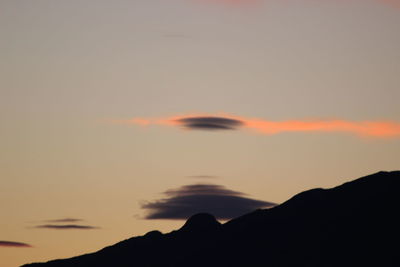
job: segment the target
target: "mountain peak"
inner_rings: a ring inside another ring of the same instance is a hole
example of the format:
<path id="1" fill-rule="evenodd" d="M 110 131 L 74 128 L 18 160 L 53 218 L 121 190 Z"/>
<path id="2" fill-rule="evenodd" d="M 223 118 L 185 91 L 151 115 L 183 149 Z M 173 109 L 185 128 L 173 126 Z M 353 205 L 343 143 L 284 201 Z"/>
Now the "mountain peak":
<path id="1" fill-rule="evenodd" d="M 187 231 L 201 231 L 214 229 L 220 226 L 221 225 L 216 219 L 213 215 L 206 213 L 199 213 L 190 217 L 183 226 L 180 230 Z"/>
<path id="2" fill-rule="evenodd" d="M 212 267 L 273 266 L 307 266 L 311 267 L 328 266 L 365 266 L 400 266 L 397 247 L 392 245 L 398 242 L 400 234 L 398 226 L 400 222 L 397 210 L 400 204 L 400 171 L 393 172 L 381 172 L 358 179 L 330 189 L 314 189 L 299 194 L 282 204 L 271 209 L 261 210 L 244 215 L 221 225 L 214 216 L 206 213 L 200 213 L 190 217 L 180 230 L 165 234 L 155 231 L 149 232 L 143 237 L 134 237 L 94 253 L 63 260 L 56 260 L 41 264 L 30 264 L 23 267 L 100 267 L 145 266 L 154 267 L 163 266 L 190 267 L 208 266 Z"/>

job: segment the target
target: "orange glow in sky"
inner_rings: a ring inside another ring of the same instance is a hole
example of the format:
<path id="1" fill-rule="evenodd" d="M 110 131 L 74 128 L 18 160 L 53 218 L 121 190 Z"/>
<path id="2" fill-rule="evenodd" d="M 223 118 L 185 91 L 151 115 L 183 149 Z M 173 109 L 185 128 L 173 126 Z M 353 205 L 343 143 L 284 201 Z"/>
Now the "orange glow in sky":
<path id="1" fill-rule="evenodd" d="M 214 115 L 208 114 L 189 114 L 187 115 L 174 116 L 166 118 L 135 118 L 128 120 L 117 120 L 112 122 L 118 123 L 139 125 L 141 126 L 154 125 L 175 126 L 179 126 L 182 124 L 178 121 L 185 118 L 210 117 L 217 117 L 238 120 L 244 124 L 240 128 L 246 128 L 265 135 L 272 135 L 287 132 L 339 132 L 355 134 L 355 135 L 363 137 L 392 138 L 400 137 L 400 123 L 392 121 L 352 121 L 340 119 L 324 120 L 320 119 L 316 120 L 314 119 L 294 120 L 276 121 L 254 118 L 248 118 L 224 114 L 218 114 Z"/>

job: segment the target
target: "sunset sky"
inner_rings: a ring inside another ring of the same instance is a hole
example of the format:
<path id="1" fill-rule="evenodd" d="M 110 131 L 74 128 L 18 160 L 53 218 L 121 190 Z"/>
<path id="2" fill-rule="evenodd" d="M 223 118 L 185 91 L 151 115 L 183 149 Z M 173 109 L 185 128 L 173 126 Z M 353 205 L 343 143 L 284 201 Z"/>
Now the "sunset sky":
<path id="1" fill-rule="evenodd" d="M 208 211 L 225 220 L 257 208 L 271 207 L 306 189 L 335 186 L 347 181 L 382 170 L 400 170 L 400 0 L 394 0 L 57 0 L 0 0 L 0 267 L 15 267 L 25 263 L 69 257 L 94 251 L 122 240 L 156 229 L 166 232 L 179 228 L 191 213 Z"/>

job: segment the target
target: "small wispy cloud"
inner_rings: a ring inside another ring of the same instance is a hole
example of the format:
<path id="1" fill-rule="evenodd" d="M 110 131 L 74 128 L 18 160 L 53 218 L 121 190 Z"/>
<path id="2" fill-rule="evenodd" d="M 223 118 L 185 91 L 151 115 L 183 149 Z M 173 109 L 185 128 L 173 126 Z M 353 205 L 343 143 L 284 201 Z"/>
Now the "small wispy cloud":
<path id="1" fill-rule="evenodd" d="M 369 120 L 361 121 L 353 121 L 342 119 L 305 119 L 301 120 L 295 119 L 291 120 L 277 121 L 268 120 L 257 118 L 250 118 L 225 114 L 219 114 L 215 115 L 207 114 L 188 114 L 184 115 L 162 118 L 136 118 L 125 120 L 113 120 L 110 122 L 121 124 L 147 126 L 152 125 L 173 126 L 177 126 L 187 130 L 237 130 L 244 129 L 251 130 L 256 133 L 267 135 L 273 135 L 288 132 L 309 132 L 332 133 L 347 133 L 356 135 L 362 137 L 389 138 L 400 138 L 400 123 L 395 121 L 381 120 L 383 121 L 373 121 Z"/>
<path id="2" fill-rule="evenodd" d="M 218 176 L 208 175 L 190 175 L 192 176 L 187 176 L 188 178 L 201 179 L 214 179 L 218 178 Z"/>
<path id="3" fill-rule="evenodd" d="M 6 241 L 1 241 L 0 239 L 0 247 L 6 247 L 23 248 L 31 248 L 32 246 L 32 245 L 25 243 L 20 242 Z"/>
<path id="4" fill-rule="evenodd" d="M 60 219 L 44 220 L 44 222 L 51 223 L 73 223 L 85 221 L 83 219 L 73 218 L 62 218 Z"/>
<path id="5" fill-rule="evenodd" d="M 45 224 L 41 225 L 38 225 L 33 228 L 43 229 L 47 229 L 62 230 L 85 230 L 100 229 L 99 227 L 87 225 L 69 224 L 65 225 L 53 224 Z"/>
<path id="6" fill-rule="evenodd" d="M 210 213 L 219 219 L 230 219 L 252 211 L 259 208 L 268 208 L 276 205 L 275 203 L 248 198 L 244 193 L 228 189 L 220 185 L 210 184 L 194 184 L 182 186 L 180 188 L 168 190 L 163 193 L 166 197 L 162 199 L 142 204 L 142 208 L 149 212 L 145 218 L 148 219 L 186 219 L 197 213 Z"/>

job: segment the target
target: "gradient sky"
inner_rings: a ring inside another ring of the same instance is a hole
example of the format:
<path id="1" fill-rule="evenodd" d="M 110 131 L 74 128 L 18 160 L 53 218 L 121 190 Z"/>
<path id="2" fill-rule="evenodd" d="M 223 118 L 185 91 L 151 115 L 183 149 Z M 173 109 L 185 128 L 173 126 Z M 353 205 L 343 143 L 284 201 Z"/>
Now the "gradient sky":
<path id="1" fill-rule="evenodd" d="M 107 245 L 156 229 L 166 232 L 181 227 L 183 220 L 150 219 L 166 204 L 178 202 L 205 188 L 216 196 L 232 199 L 245 198 L 252 203 L 281 203 L 300 191 L 317 187 L 330 187 L 381 170 L 392 170 L 400 168 L 400 138 L 397 132 L 400 120 L 400 1 L 396 0 L 240 0 L 85 0 L 56 1 L 52 0 L 0 0 L 0 266 L 14 267 L 24 263 L 72 256 L 97 250 Z M 188 118 L 199 115 L 212 117 L 235 118 L 247 123 L 255 119 L 268 128 L 266 132 L 258 128 L 208 131 L 176 122 L 176 118 Z M 383 123 L 391 123 L 393 135 L 373 135 L 354 130 L 366 123 L 378 123 L 378 132 Z M 334 120 L 348 123 L 346 130 L 332 130 Z M 312 130 L 304 130 L 304 122 L 313 122 Z M 175 118 L 175 124 L 156 123 Z M 293 120 L 302 126 L 293 130 Z"/>

